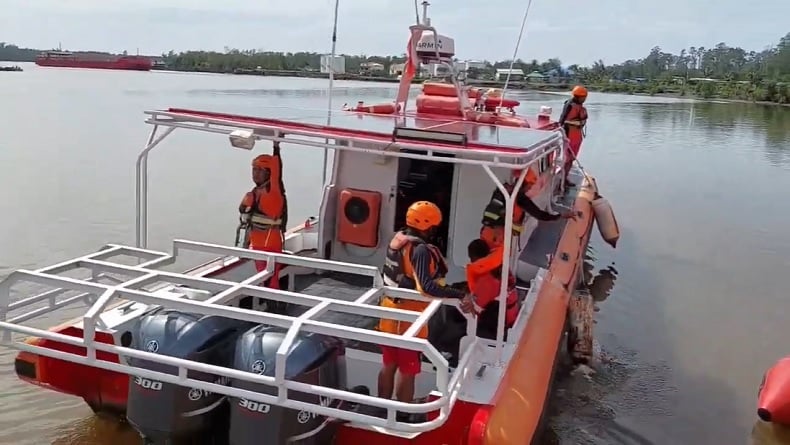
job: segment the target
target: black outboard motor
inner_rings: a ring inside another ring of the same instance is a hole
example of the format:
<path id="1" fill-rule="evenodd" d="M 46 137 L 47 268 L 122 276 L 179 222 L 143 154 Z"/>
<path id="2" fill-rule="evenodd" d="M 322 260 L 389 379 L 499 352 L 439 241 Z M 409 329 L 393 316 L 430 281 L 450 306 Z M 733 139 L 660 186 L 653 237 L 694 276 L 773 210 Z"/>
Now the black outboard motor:
<path id="1" fill-rule="evenodd" d="M 147 444 L 173 444 L 202 438 L 201 443 L 211 444 L 213 440 L 205 440 L 212 434 L 226 437 L 229 414 L 227 400 L 223 395 L 131 375 L 127 411 L 127 420 L 141 435 Z M 240 334 L 251 327 L 250 323 L 214 316 L 204 316 L 163 309 L 159 309 L 141 317 L 132 331 L 132 348 L 145 351 L 229 368 L 232 362 L 234 344 Z M 146 369 L 177 375 L 177 368 L 150 361 L 128 357 L 130 364 Z M 199 372 L 190 371 L 188 377 L 220 384 L 228 384 L 227 379 Z"/>
<path id="2" fill-rule="evenodd" d="M 320 445 L 331 443 L 338 424 L 308 411 L 295 410 L 244 399 L 231 398 L 229 445 L 283 445 L 287 444 L 310 445 Z M 345 349 L 342 342 L 337 338 L 308 333 L 299 335 L 294 339 L 286 365 L 285 379 L 340 389 L 346 386 L 345 359 Z M 246 332 L 238 339 L 233 366 L 236 369 L 266 376 L 275 376 L 276 353 L 286 334 L 285 329 L 260 326 Z M 232 379 L 231 386 L 261 393 L 276 395 L 277 391 L 273 386 Z M 289 397 L 302 401 L 334 407 L 339 404 L 317 395 L 289 391 Z"/>

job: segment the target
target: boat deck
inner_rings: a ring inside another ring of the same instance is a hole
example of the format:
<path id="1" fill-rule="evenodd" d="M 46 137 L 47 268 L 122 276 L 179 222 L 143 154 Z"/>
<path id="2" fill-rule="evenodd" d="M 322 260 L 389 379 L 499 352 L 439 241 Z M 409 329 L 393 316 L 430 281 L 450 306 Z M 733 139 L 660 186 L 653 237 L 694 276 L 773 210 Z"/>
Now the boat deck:
<path id="1" fill-rule="evenodd" d="M 540 268 L 548 268 L 550 262 L 550 258 L 555 252 L 559 241 L 568 220 L 564 219 L 560 219 L 555 221 L 540 221 L 526 242 L 526 245 L 519 258 L 520 261 L 528 263 Z M 558 204 L 567 209 L 572 208 L 577 197 L 580 191 L 581 184 L 583 180 L 583 174 L 577 169 L 572 169 L 569 175 L 570 182 L 574 184 L 574 187 L 569 187 L 566 193 L 561 199 Z M 529 285 L 526 283 L 520 283 L 523 285 Z M 563 210 L 561 209 L 555 208 L 555 210 Z"/>
<path id="2" fill-rule="evenodd" d="M 294 277 L 294 292 L 345 301 L 355 301 L 373 286 L 371 277 L 335 272 L 330 272 L 320 275 L 316 274 L 298 275 Z M 549 268 L 550 258 L 555 252 L 560 238 L 567 223 L 566 218 L 555 221 L 540 222 L 531 235 L 519 259 L 540 268 Z M 429 321 L 430 342 L 441 352 L 454 356 L 458 353 L 458 341 L 465 334 L 466 321 L 454 308 L 444 307 Z M 375 329 L 378 323 L 378 319 L 340 312 L 328 312 L 316 318 L 320 321 L 366 329 Z M 579 192 L 583 177 L 580 171 L 573 170 L 569 178 L 574 184 L 562 198 L 558 205 L 571 209 Z M 350 340 L 346 340 L 349 348 L 378 353 L 380 352 L 378 345 Z M 287 315 L 298 316 L 305 312 L 308 308 L 304 306 L 289 306 L 286 311 Z M 530 283 L 519 281 L 518 286 L 523 289 L 519 296 L 523 298 Z M 250 270 L 247 275 L 255 273 Z"/>

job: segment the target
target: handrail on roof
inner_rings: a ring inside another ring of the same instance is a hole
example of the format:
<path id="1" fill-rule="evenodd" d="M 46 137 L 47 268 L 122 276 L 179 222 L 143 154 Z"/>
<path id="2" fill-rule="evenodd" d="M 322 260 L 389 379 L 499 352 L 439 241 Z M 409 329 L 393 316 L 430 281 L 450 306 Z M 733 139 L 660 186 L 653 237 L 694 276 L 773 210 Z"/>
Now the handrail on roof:
<path id="1" fill-rule="evenodd" d="M 255 130 L 257 138 L 268 140 L 277 140 L 301 145 L 325 148 L 325 144 L 319 145 L 303 139 L 286 139 L 285 135 L 348 141 L 359 143 L 365 143 L 389 149 L 383 155 L 394 155 L 396 148 L 427 150 L 444 153 L 474 155 L 489 158 L 502 158 L 517 161 L 528 161 L 532 152 L 563 140 L 561 133 L 554 131 L 544 131 L 515 127 L 507 127 L 508 130 L 529 132 L 533 134 L 546 134 L 542 139 L 525 147 L 519 146 L 477 142 L 460 147 L 438 141 L 434 142 L 421 142 L 402 140 L 393 141 L 391 133 L 287 121 L 276 119 L 239 116 L 188 110 L 154 110 L 144 112 L 150 116 L 145 122 L 157 126 L 184 128 L 224 134 L 230 133 L 225 127 Z M 331 148 L 344 150 L 344 147 L 331 144 Z"/>

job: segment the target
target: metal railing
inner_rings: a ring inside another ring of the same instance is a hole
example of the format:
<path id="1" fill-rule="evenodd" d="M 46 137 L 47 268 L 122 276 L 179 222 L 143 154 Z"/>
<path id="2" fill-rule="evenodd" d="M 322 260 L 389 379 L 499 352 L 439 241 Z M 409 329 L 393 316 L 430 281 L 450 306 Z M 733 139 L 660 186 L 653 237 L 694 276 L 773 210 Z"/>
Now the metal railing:
<path id="1" fill-rule="evenodd" d="M 457 305 L 455 301 L 426 298 L 414 291 L 383 286 L 378 269 L 374 267 L 327 260 L 264 252 L 177 239 L 173 244 L 173 254 L 111 244 L 98 252 L 33 271 L 21 270 L 12 273 L 0 283 L 0 329 L 3 341 L 10 347 L 40 355 L 146 378 L 271 404 L 407 433 L 432 430 L 444 423 L 458 395 L 462 379 L 477 346 L 476 341 L 463 352 L 456 372 L 450 377 L 447 360 L 426 340 L 415 336 L 442 304 Z M 101 316 L 115 298 L 197 314 L 219 316 L 288 329 L 284 340 L 277 352 L 275 377 L 270 377 L 95 341 L 95 332 L 107 329 L 101 322 Z M 291 381 L 284 378 L 285 364 L 293 341 L 300 332 L 311 332 L 340 338 L 419 351 L 425 355 L 436 370 L 437 399 L 426 403 L 406 403 L 353 393 L 345 390 Z M 275 264 L 290 265 L 372 277 L 374 285 L 353 302 L 268 288 L 255 285 L 269 276 Z M 174 263 L 179 252 L 186 250 L 251 260 L 265 260 L 270 267 L 240 282 L 164 271 L 155 268 Z M 21 325 L 23 321 L 54 311 L 67 303 L 57 302 L 53 294 L 77 290 L 81 295 L 68 301 L 86 300 L 92 304 L 82 317 L 83 334 L 81 338 Z M 398 335 L 316 320 L 319 316 L 329 311 L 414 323 L 404 334 Z M 239 296 L 251 296 L 311 307 L 299 316 L 280 315 L 223 305 Z M 289 391 L 299 391 L 385 409 L 387 419 L 288 398 Z M 277 395 L 269 395 L 189 378 L 189 370 L 277 387 Z M 187 286 L 212 293 L 212 297 L 205 301 L 197 301 L 143 289 L 152 284 L 161 282 Z M 178 369 L 175 375 L 108 361 L 97 358 L 97 350 L 172 366 Z M 18 333 L 85 348 L 87 352 L 84 356 L 12 340 L 11 333 Z M 14 302 L 10 302 L 10 287 L 20 282 L 30 282 L 55 287 L 53 291 Z M 417 312 L 378 306 L 378 297 L 385 295 L 429 302 L 425 310 Z M 434 420 L 413 424 L 395 421 L 397 411 L 412 413 L 440 412 Z M 109 257 L 123 254 L 137 255 L 148 260 L 138 265 L 125 265 L 109 261 Z M 8 313 L 48 299 L 52 302 L 46 307 L 8 319 Z M 98 283 L 94 278 L 103 274 L 119 274 L 133 278 L 111 284 Z M 78 279 L 58 275 L 79 268 L 91 270 L 92 278 Z"/>

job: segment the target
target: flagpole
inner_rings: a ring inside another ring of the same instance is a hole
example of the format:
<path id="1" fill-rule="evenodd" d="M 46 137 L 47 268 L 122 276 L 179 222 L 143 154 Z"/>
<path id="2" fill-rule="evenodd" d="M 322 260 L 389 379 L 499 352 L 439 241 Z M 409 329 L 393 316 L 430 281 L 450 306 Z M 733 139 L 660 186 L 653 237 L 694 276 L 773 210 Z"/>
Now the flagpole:
<path id="1" fill-rule="evenodd" d="M 331 126 L 332 106 L 332 99 L 334 76 L 336 51 L 338 15 L 339 7 L 339 0 L 335 0 L 331 52 L 329 66 L 328 108 L 326 125 Z M 326 186 L 327 171 L 328 155 L 329 149 L 325 147 L 323 156 L 322 189 Z M 328 145 L 328 140 L 325 141 Z"/>

